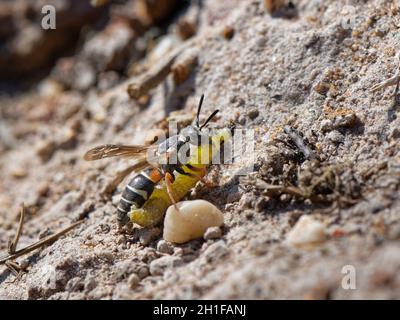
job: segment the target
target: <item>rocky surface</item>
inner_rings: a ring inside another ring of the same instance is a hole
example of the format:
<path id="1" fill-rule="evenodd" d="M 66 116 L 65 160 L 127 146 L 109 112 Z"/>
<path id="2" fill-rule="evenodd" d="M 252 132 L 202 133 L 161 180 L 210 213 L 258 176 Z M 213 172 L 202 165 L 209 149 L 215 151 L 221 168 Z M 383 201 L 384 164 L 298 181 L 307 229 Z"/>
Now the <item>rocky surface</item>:
<path id="1" fill-rule="evenodd" d="M 0 53 L 1 74 L 15 78 L 2 84 L 0 108 L 0 248 L 5 254 L 8 239 L 15 234 L 20 204 L 24 202 L 27 209 L 26 223 L 19 244 L 20 248 L 83 218 L 84 223 L 46 248 L 17 259 L 28 266 L 28 272 L 14 282 L 13 276 L 4 265 L 0 267 L 0 298 L 11 299 L 239 299 L 265 299 L 292 298 L 311 299 L 400 298 L 400 174 L 398 101 L 394 97 L 395 85 L 372 92 L 372 87 L 394 75 L 399 65 L 400 39 L 400 12 L 393 1 L 375 0 L 351 3 L 355 9 L 348 15 L 348 1 L 258 1 L 203 1 L 178 8 L 175 1 L 157 11 L 148 9 L 157 1 L 131 0 L 96 8 L 79 6 L 79 14 L 61 16 L 72 35 L 61 44 L 48 43 L 38 57 L 31 52 L 21 55 L 16 43 L 38 45 L 32 40 L 50 37 L 42 30 L 36 38 L 24 31 L 31 29 L 39 30 L 37 10 L 43 1 L 36 1 L 32 10 L 15 6 L 29 1 L 6 1 L 0 16 L 0 37 L 7 48 Z M 117 228 L 115 212 L 123 182 L 113 193 L 111 180 L 130 163 L 122 158 L 85 163 L 82 156 L 90 147 L 106 143 L 142 144 L 154 130 L 165 130 L 165 116 L 175 117 L 182 125 L 194 115 L 199 96 L 205 93 L 203 112 L 207 115 L 217 108 L 221 110 L 215 125 L 222 127 L 233 119 L 239 128 L 255 129 L 254 171 L 242 176 L 234 175 L 243 163 L 211 167 L 205 183 L 201 182 L 187 198 L 209 200 L 223 212 L 225 224 L 218 230 L 209 230 L 203 238 L 177 245 L 162 241 L 162 226 L 122 233 Z M 142 75 L 158 74 L 138 99 L 131 99 L 126 86 Z M 38 80 L 31 81 L 24 91 L 18 90 L 29 74 L 44 67 L 51 69 Z M 349 265 L 356 274 L 356 288 L 347 290 L 343 283 Z M 163 61 L 176 51 L 197 59 L 172 59 L 174 67 Z M 301 216 L 308 216 L 312 227 L 297 224 Z M 312 246 L 292 246 L 293 238 L 303 243 L 311 239 Z M 17 15 L 18 9 L 30 13 L 23 18 Z M 14 24 L 25 20 L 24 28 Z M 300 232 L 316 232 L 318 237 Z M 64 45 L 71 51 L 63 55 Z M 300 139 L 289 138 L 292 132 Z"/>

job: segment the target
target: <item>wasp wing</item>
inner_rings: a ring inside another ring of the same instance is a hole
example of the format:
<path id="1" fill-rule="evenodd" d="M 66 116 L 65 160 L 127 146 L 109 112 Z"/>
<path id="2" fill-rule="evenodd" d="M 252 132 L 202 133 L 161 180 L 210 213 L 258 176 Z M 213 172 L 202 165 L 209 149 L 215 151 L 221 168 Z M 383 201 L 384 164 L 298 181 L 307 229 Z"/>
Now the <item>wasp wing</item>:
<path id="1" fill-rule="evenodd" d="M 109 144 L 105 145 L 101 145 L 90 150 L 83 156 L 86 161 L 90 161 L 112 157 L 121 157 L 136 158 L 144 155 L 150 148 L 154 148 L 155 146 L 131 145 L 132 146 L 122 145 L 118 145 Z"/>

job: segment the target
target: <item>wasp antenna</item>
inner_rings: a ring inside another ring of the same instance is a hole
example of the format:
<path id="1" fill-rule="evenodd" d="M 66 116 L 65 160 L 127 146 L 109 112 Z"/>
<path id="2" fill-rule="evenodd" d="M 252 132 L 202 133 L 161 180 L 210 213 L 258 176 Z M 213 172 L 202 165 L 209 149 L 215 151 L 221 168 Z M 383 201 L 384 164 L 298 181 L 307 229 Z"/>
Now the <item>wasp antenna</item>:
<path id="1" fill-rule="evenodd" d="M 208 118 L 201 126 L 199 129 L 200 130 L 206 126 L 219 111 L 218 109 L 214 111 Z"/>
<path id="2" fill-rule="evenodd" d="M 196 121 L 196 125 L 199 129 L 200 125 L 199 120 L 201 109 L 203 102 L 204 98 L 204 94 L 202 94 L 200 99 L 197 112 Z"/>

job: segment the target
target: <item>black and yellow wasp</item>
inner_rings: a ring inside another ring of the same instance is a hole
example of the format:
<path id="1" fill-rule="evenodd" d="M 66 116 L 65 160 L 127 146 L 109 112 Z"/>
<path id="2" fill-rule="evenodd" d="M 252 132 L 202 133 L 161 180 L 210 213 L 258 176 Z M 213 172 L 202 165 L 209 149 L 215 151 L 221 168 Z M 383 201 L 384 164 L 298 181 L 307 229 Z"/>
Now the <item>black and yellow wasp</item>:
<path id="1" fill-rule="evenodd" d="M 212 158 L 220 149 L 221 144 L 232 138 L 232 127 L 221 129 L 216 134 L 210 135 L 201 132 L 220 110 L 215 110 L 200 126 L 200 112 L 204 98 L 202 94 L 198 107 L 195 123 L 184 128 L 179 134 L 170 137 L 159 144 L 146 145 L 102 145 L 90 150 L 85 154 L 84 159 L 89 161 L 118 156 L 131 158 L 137 160 L 135 164 L 124 171 L 117 181 L 121 181 L 132 171 L 141 171 L 130 180 L 123 192 L 117 209 L 118 213 L 117 220 L 121 227 L 130 221 L 145 227 L 157 224 L 162 218 L 168 206 L 174 204 L 185 196 L 206 173 L 206 168 Z M 188 161 L 181 162 L 182 157 Z"/>

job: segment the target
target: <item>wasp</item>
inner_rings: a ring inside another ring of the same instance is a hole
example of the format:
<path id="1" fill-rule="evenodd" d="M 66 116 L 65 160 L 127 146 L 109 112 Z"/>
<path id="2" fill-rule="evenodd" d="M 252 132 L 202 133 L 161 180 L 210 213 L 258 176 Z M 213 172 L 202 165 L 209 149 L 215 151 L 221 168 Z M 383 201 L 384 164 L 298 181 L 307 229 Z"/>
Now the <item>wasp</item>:
<path id="1" fill-rule="evenodd" d="M 200 126 L 200 113 L 205 95 L 202 95 L 198 104 L 197 113 L 194 123 L 184 128 L 176 135 L 170 137 L 158 144 L 144 145 L 121 145 L 107 144 L 96 147 L 88 151 L 84 156 L 85 160 L 90 161 L 113 157 L 124 157 L 137 160 L 135 164 L 122 172 L 116 181 L 121 181 L 129 174 L 134 171 L 138 172 L 126 186 L 121 196 L 117 211 L 117 217 L 118 223 L 121 227 L 130 222 L 146 227 L 158 224 L 169 205 L 175 204 L 187 194 L 207 173 L 206 168 L 223 143 L 231 138 L 233 130 L 233 125 L 219 130 L 213 135 L 206 134 L 202 131 L 220 110 L 215 110 Z"/>

